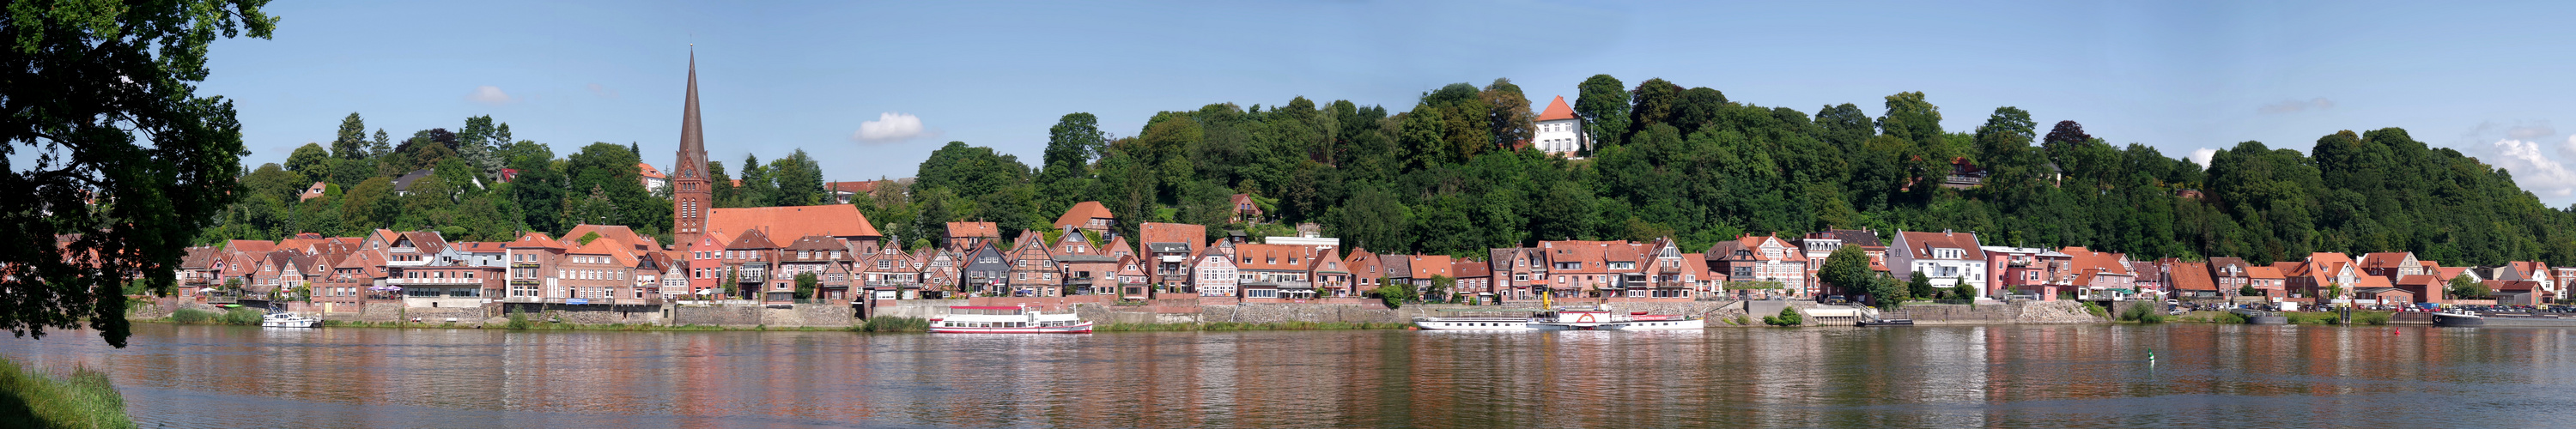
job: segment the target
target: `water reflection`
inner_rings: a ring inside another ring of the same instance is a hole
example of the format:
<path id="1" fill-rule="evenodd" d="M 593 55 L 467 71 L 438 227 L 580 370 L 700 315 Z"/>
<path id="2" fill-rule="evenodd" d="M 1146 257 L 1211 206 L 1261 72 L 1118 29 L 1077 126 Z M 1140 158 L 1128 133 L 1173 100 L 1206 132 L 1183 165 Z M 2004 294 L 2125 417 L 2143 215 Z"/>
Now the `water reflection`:
<path id="1" fill-rule="evenodd" d="M 108 349 L 84 333 L 0 341 L 0 352 L 43 367 L 103 367 L 127 393 L 133 413 L 147 426 L 489 427 L 494 426 L 663 427 L 880 426 L 1049 427 L 1703 427 L 2060 427 L 2177 425 L 2334 426 L 2454 426 L 2467 417 L 2486 426 L 2551 426 L 2548 413 L 2575 405 L 2576 331 L 2555 329 L 2229 326 L 2018 326 L 1897 328 L 1715 329 L 1702 332 L 1582 332 L 1534 333 L 1359 331 L 1098 334 L 1085 336 L 863 335 L 838 332 L 544 332 L 366 329 L 289 330 L 144 324 L 128 349 Z"/>

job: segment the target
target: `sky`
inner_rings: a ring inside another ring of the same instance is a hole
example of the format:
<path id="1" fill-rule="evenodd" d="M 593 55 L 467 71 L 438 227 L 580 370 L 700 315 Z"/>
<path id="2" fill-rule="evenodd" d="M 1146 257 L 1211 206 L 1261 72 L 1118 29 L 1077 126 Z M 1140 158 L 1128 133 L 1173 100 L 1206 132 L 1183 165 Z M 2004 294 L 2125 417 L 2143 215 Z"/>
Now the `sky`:
<path id="1" fill-rule="evenodd" d="M 2249 141 L 2305 152 L 2318 138 L 2339 131 L 2404 127 L 2413 138 L 2509 169 L 2523 186 L 2554 207 L 2576 201 L 2576 137 L 2553 128 L 2552 120 L 2576 121 L 2576 48 L 2567 20 L 2576 3 L 2184 2 L 1497 2 L 791 2 L 713 3 L 638 1 L 279 2 L 266 10 L 282 19 L 273 39 L 219 40 L 200 92 L 234 101 L 253 165 L 281 161 L 298 145 L 331 141 L 341 119 L 354 111 L 398 139 L 427 128 L 459 129 L 468 116 L 487 115 L 511 125 L 515 138 L 548 144 L 560 157 L 592 142 L 640 145 L 648 162 L 662 167 L 673 159 L 688 62 L 696 55 L 707 148 L 714 160 L 736 165 L 748 154 L 767 161 L 801 148 L 820 161 L 828 181 L 909 177 L 932 150 L 952 140 L 990 147 L 1036 164 L 1050 126 L 1066 113 L 1089 112 L 1114 136 L 1136 135 L 1151 114 L 1218 103 L 1275 106 L 1300 96 L 1409 110 L 1421 94 L 1447 84 L 1510 78 L 1541 107 L 1594 74 L 1610 74 L 1631 86 L 1651 78 L 1718 89 L 1735 102 L 1803 110 L 1850 102 L 1877 116 L 1887 95 L 1919 90 L 1942 109 L 1945 130 L 1971 131 L 2001 105 L 2027 109 L 2042 128 L 2069 119 L 2114 144 L 2140 143 L 2204 163 L 2209 152 Z"/>

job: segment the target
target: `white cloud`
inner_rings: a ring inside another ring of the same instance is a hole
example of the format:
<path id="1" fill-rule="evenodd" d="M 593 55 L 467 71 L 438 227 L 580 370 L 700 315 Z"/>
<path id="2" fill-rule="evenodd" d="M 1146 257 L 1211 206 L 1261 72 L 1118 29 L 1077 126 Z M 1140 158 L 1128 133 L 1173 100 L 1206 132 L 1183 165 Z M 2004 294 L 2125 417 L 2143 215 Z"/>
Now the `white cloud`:
<path id="1" fill-rule="evenodd" d="M 2539 194 L 2560 197 L 2576 195 L 2576 171 L 2571 171 L 2564 165 L 2545 156 L 2540 143 L 2513 139 L 2502 139 L 2492 144 L 2493 151 L 2497 156 L 2491 161 L 2494 166 L 2510 171 L 2520 185 Z M 2576 143 L 2576 138 L 2571 138 L 2571 143 Z"/>
<path id="2" fill-rule="evenodd" d="M 858 130 L 852 135 L 851 139 L 864 143 L 892 143 L 936 135 L 936 131 L 925 128 L 921 120 L 913 115 L 894 112 L 881 113 L 879 120 L 862 122 Z"/>
<path id="3" fill-rule="evenodd" d="M 2258 112 L 2267 114 L 2292 113 L 2313 109 L 2318 110 L 2327 110 L 2336 106 L 2335 101 L 2320 97 L 2305 101 L 2290 100 L 2265 105 L 2258 108 Z"/>
<path id="4" fill-rule="evenodd" d="M 466 96 L 466 100 L 491 105 L 503 105 L 517 100 L 513 97 L 495 86 L 486 85 L 477 87 L 473 92 Z"/>
<path id="5" fill-rule="evenodd" d="M 2189 158 L 2200 165 L 2204 168 L 2208 167 L 2218 150 L 2211 148 L 2199 148 L 2190 153 Z"/>
<path id="6" fill-rule="evenodd" d="M 586 86 L 588 90 L 598 97 L 612 99 L 619 98 L 619 93 L 615 90 L 596 83 L 591 83 Z"/>

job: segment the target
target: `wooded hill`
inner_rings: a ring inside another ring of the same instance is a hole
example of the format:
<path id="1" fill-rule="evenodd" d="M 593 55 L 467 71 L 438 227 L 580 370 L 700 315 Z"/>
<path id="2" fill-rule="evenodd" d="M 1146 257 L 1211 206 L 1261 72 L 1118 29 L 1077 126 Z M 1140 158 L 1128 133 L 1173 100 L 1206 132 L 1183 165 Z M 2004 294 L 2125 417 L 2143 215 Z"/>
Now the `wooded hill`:
<path id="1" fill-rule="evenodd" d="M 2326 133 L 2303 154 L 2250 141 L 2220 152 L 2205 167 L 2140 144 L 2114 145 L 2067 120 L 2043 133 L 2021 108 L 1996 107 L 1976 130 L 1944 131 L 1941 111 L 1920 92 L 1886 96 L 1875 117 L 1852 103 L 1805 111 L 1730 101 L 1721 91 L 1650 79 L 1632 87 L 1604 74 L 1580 83 L 1575 106 L 1597 147 L 1575 160 L 1515 148 L 1530 137 L 1534 113 L 1526 94 L 1506 79 L 1481 87 L 1459 82 L 1424 94 L 1409 111 L 1296 98 L 1275 106 L 1222 103 L 1156 114 L 1134 136 L 1109 139 L 1087 112 L 1064 116 L 1035 165 L 987 148 L 952 141 L 923 161 L 911 186 L 888 184 L 853 202 L 883 231 L 910 246 L 929 245 L 949 220 L 994 220 L 1009 234 L 1042 229 L 1074 202 L 1101 200 L 1131 234 L 1137 222 L 1185 222 L 1278 235 L 1294 222 L 1321 222 L 1327 234 L 1375 252 L 1471 254 L 1543 240 L 1675 238 L 1689 250 L 1746 233 L 1791 235 L 1828 228 L 1976 231 L 1987 245 L 2090 247 L 2140 258 L 2238 256 L 2257 263 L 2298 259 L 2311 252 L 2412 251 L 2451 266 L 2521 260 L 2576 264 L 2576 214 L 2544 206 L 2501 171 L 2451 149 L 2430 147 L 2397 128 Z M 246 197 L 206 239 L 273 238 L 299 230 L 341 235 L 370 228 L 436 229 L 465 240 L 500 239 L 521 228 L 559 233 L 577 222 L 622 224 L 656 234 L 669 229 L 669 202 L 636 186 L 632 147 L 597 143 L 559 160 L 537 143 L 510 140 L 483 116 L 447 140 L 428 130 L 391 149 L 381 131 L 352 150 L 307 146 L 282 166 L 263 166 L 245 177 Z M 819 172 L 837 161 L 811 159 L 798 152 L 764 165 L 753 158 L 733 171 L 746 185 L 717 189 L 720 207 L 828 203 Z M 394 197 L 379 184 L 415 168 L 437 168 L 450 190 Z M 1269 215 L 1259 223 L 1227 226 L 1231 194 L 1251 193 Z M 1938 187 L 1956 160 L 1985 175 L 1981 187 Z M 349 190 L 297 203 L 293 193 L 322 175 Z M 467 175 L 494 175 L 501 166 L 520 170 L 518 182 L 472 190 Z"/>

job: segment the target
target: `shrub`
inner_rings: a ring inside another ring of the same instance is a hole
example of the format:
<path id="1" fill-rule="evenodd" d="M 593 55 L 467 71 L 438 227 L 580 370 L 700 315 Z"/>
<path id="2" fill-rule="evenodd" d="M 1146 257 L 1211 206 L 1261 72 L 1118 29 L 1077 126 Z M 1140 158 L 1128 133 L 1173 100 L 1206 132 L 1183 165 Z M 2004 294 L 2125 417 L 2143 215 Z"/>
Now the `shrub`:
<path id="1" fill-rule="evenodd" d="M 259 325 L 265 312 L 256 309 L 244 308 L 234 308 L 219 316 L 219 322 L 223 324 L 236 325 Z"/>
<path id="2" fill-rule="evenodd" d="M 1803 324 L 1803 316 L 1797 312 L 1794 308 L 1785 308 L 1776 316 L 1765 316 L 1762 321 L 1766 324 L 1774 326 L 1798 326 Z"/>
<path id="3" fill-rule="evenodd" d="M 212 322 L 216 317 L 218 313 L 208 311 L 190 308 L 183 308 L 175 311 L 171 316 L 172 322 L 187 324 L 199 324 Z"/>
<path id="4" fill-rule="evenodd" d="M 533 328 L 533 324 L 527 316 L 524 309 L 513 309 L 508 315 L 508 320 L 506 324 L 507 329 L 522 330 Z"/>
<path id="5" fill-rule="evenodd" d="M 2106 309 L 2097 304 L 2087 301 L 2079 301 L 2087 313 L 2097 317 L 2110 317 Z"/>
<path id="6" fill-rule="evenodd" d="M 2245 324 L 2251 322 L 2248 318 L 2242 315 L 2232 312 L 2221 312 L 2212 320 L 2217 323 L 2228 324 Z"/>
<path id="7" fill-rule="evenodd" d="M 930 323 L 925 319 L 906 317 L 874 317 L 866 320 L 858 329 L 863 332 L 927 332 Z"/>
<path id="8" fill-rule="evenodd" d="M 2384 312 L 2370 312 L 2366 313 L 2356 314 L 2354 318 L 2355 322 L 2371 325 L 2386 325 L 2390 322 L 2391 314 Z"/>

